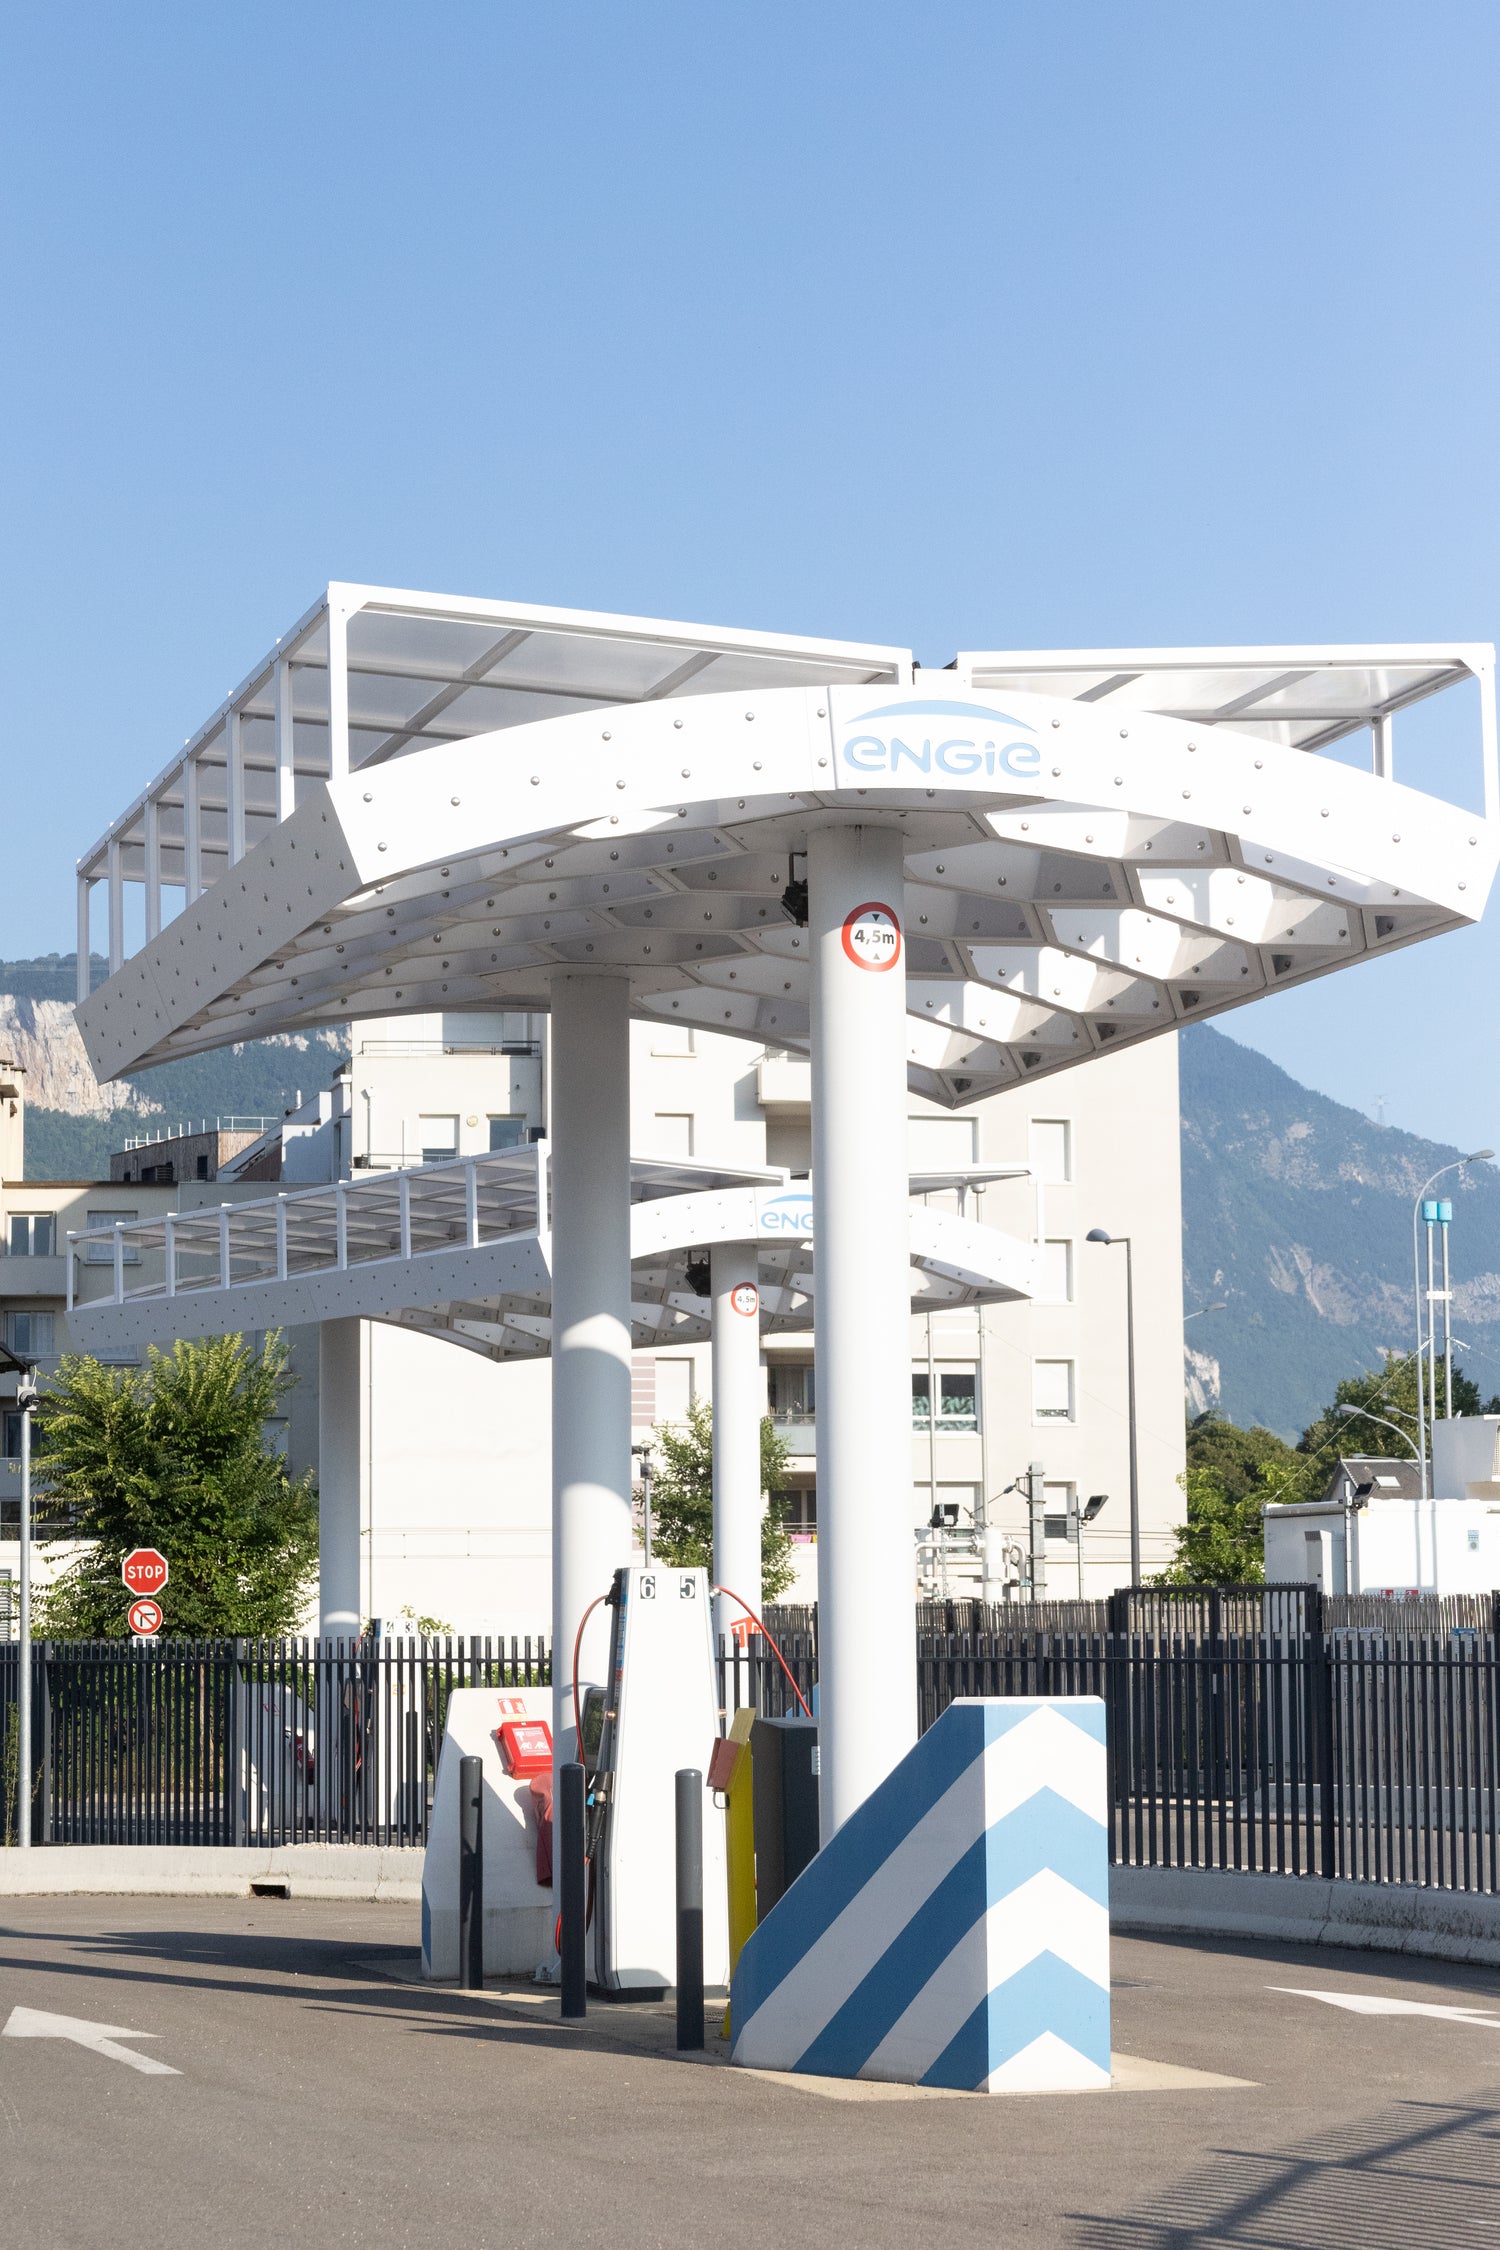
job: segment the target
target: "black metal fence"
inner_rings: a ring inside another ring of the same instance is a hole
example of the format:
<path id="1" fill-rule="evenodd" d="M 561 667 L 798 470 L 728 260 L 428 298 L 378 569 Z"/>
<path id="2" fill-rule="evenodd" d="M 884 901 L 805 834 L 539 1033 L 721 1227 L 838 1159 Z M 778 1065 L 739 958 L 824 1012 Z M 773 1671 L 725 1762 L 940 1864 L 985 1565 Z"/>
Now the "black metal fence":
<path id="1" fill-rule="evenodd" d="M 915 1649 L 920 1724 L 925 1730 L 956 1695 L 1100 1695 L 1106 1703 L 1113 1858 L 1120 1864 L 1221 1868 L 1410 1883 L 1474 1892 L 1500 1891 L 1500 1637 L 1467 1621 L 1426 1632 L 1329 1617 L 1330 1604 L 1227 1605 L 1134 1611 L 1144 1630 L 1052 1630 L 1030 1611 L 930 1605 L 918 1616 Z M 32 1831 L 35 1842 L 277 1845 L 301 1842 L 423 1845 L 449 1694 L 461 1686 L 543 1685 L 551 1675 L 544 1641 L 377 1640 L 348 1644 L 277 1642 L 41 1645 L 33 1654 Z M 757 1634 L 720 1650 L 722 1703 L 779 1714 L 798 1708 L 792 1680 L 811 1704 L 817 1680 L 816 1615 L 788 1610 L 771 1616 L 787 1669 Z M 0 1645 L 0 1755 L 5 1803 L 0 1832 L 13 1843 L 17 1764 L 16 1647 Z"/>
<path id="2" fill-rule="evenodd" d="M 295 1842 L 424 1845 L 433 1778 L 451 1692 L 458 1688 L 545 1684 L 551 1674 L 544 1640 L 422 1640 L 49 1643 L 34 1648 L 32 1688 L 32 1837 L 38 1843 L 269 1846 Z M 18 1648 L 0 1645 L 0 1770 L 5 1782 L 0 1838 L 16 1841 Z"/>

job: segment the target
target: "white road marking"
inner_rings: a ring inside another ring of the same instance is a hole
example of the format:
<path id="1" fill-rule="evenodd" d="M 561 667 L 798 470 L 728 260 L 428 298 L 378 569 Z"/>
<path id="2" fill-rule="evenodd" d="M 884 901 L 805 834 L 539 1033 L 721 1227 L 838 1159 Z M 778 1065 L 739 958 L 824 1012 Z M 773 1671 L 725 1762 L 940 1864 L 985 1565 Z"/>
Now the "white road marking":
<path id="1" fill-rule="evenodd" d="M 1397 1998 L 1361 1993 L 1270 1987 L 1269 1990 L 1317 2000 L 1356 2013 L 1370 2015 L 1421 2016 L 1467 2023 L 1478 2027 L 1500 2029 L 1500 2015 L 1492 2010 L 1409 2001 Z"/>
<path id="2" fill-rule="evenodd" d="M 121 2040 L 152 2038 L 156 2035 L 15 2006 L 0 2033 L 0 2037 L 23 2038 L 53 2038 L 67 2040 L 147 2074 L 182 2075 L 171 2066 L 116 2043 Z"/>

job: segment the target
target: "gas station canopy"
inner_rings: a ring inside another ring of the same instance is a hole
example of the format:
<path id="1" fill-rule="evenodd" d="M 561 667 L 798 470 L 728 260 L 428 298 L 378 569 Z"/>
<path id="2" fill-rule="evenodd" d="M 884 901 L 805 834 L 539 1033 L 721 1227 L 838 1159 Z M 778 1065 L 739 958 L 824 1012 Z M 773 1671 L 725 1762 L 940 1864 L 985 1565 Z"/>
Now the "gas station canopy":
<path id="1" fill-rule="evenodd" d="M 68 1317 L 80 1339 L 95 1351 L 131 1350 L 184 1337 L 360 1317 L 418 1330 L 500 1361 L 549 1356 L 553 1343 L 548 1150 L 541 1143 L 525 1150 L 462 1158 L 69 1234 Z M 768 1336 L 805 1333 L 813 1327 L 815 1204 L 809 1184 L 775 1169 L 733 1168 L 637 1156 L 631 1163 L 631 1339 L 634 1350 L 709 1341 L 713 1329 L 705 1263 L 717 1243 L 754 1243 L 759 1276 L 759 1331 Z M 914 1204 L 910 1216 L 910 1301 L 917 1312 L 1024 1299 L 1034 1294 L 1036 1247 L 960 1213 Z M 1015 1168 L 912 1174 L 913 1195 L 974 1190 L 1021 1176 Z"/>
<path id="2" fill-rule="evenodd" d="M 905 844 L 904 955 L 910 1084 L 951 1107 L 1479 917 L 1495 867 L 1497 794 L 1492 650 L 1475 645 L 968 653 L 941 670 L 917 667 L 905 650 L 334 585 L 80 862 L 80 963 L 87 964 L 92 886 L 108 890 L 111 980 L 80 1007 L 80 1027 L 101 1077 L 252 1037 L 371 1016 L 546 1006 L 560 970 L 607 970 L 629 981 L 632 1010 L 805 1054 L 810 1044 L 810 938 L 799 917 L 800 857 L 811 829 L 852 822 L 900 828 Z M 1393 714 L 1465 680 L 1478 681 L 1485 815 L 1406 788 L 1394 776 Z M 1364 728 L 1370 732 L 1370 771 L 1316 754 Z M 144 888 L 144 942 L 127 960 L 125 893 Z"/>

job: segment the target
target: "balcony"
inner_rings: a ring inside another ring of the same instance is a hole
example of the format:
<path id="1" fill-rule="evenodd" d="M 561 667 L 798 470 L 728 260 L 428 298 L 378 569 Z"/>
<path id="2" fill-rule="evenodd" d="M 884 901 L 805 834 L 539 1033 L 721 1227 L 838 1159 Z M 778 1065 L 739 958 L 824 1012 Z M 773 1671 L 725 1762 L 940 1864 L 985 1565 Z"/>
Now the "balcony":
<path id="1" fill-rule="evenodd" d="M 763 1112 L 801 1112 L 810 1110 L 810 1062 L 797 1056 L 766 1056 L 757 1066 L 757 1101 Z"/>
<path id="2" fill-rule="evenodd" d="M 66 1297 L 65 1259 L 62 1255 L 40 1256 L 6 1254 L 0 1257 L 0 1298 L 7 1301 L 52 1298 L 61 1301 Z"/>
<path id="3" fill-rule="evenodd" d="M 772 1410 L 773 1432 L 787 1446 L 792 1461 L 810 1460 L 816 1456 L 816 1424 L 813 1416 L 797 1411 L 791 1411 L 779 1414 Z"/>

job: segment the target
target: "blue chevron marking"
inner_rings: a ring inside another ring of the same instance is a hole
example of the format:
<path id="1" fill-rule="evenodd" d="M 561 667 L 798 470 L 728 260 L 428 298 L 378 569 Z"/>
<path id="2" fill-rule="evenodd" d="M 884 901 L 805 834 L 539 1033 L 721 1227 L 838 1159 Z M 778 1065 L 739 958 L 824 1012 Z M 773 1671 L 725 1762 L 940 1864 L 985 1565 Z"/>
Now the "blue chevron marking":
<path id="1" fill-rule="evenodd" d="M 828 2076 L 856 2075 L 964 1933 L 1013 1891 L 1042 1870 L 1054 1871 L 1086 1897 L 1108 1909 L 1108 1865 L 1099 1825 L 1050 1790 L 1041 1792 L 989 1829 L 920 1905 L 909 1922 L 792 2066 L 799 2071 Z"/>
<path id="2" fill-rule="evenodd" d="M 987 1707 L 974 1703 L 964 1709 L 952 1704 L 922 1739 L 823 1848 L 745 1943 L 733 1981 L 732 2021 L 742 2028 L 863 1888 L 881 1864 L 965 1772 L 983 1756 Z M 976 1775 L 976 1831 L 982 1820 L 981 1793 Z"/>
<path id="3" fill-rule="evenodd" d="M 1043 2034 L 1053 2034 L 1108 2074 L 1109 2068 L 1109 1993 L 1049 1952 L 1040 1955 L 984 1998 L 920 2081 L 924 2085 L 971 2089 L 983 2086 L 991 2073 Z"/>
<path id="4" fill-rule="evenodd" d="M 1043 1789 L 1001 1818 L 986 1833 L 994 1870 L 987 1887 L 991 1902 L 1001 1898 L 1044 1869 L 1051 1869 L 1097 1904 L 1108 1907 L 1107 1832 L 1102 1824 L 1050 1789 Z"/>

